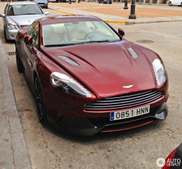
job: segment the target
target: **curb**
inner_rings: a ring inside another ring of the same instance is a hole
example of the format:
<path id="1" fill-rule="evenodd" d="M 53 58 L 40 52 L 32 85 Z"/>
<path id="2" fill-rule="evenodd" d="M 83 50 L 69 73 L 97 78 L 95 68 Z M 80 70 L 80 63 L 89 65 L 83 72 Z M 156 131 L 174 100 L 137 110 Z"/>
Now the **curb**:
<path id="1" fill-rule="evenodd" d="M 16 103 L 13 91 L 13 89 L 7 64 L 6 59 L 4 52 L 4 47 L 3 49 L 1 38 L 0 41 L 0 61 L 2 73 L 2 76 L 4 92 L 5 98 L 4 96 L 5 102 L 5 107 L 8 117 L 9 132 L 11 143 L 11 152 L 12 156 L 8 158 L 12 158 L 12 163 L 13 167 L 11 168 L 22 169 L 31 169 L 30 160 L 25 140 L 21 123 L 19 114 L 18 112 Z"/>
<path id="2" fill-rule="evenodd" d="M 128 25 L 137 24 L 153 23 L 168 22 L 177 22 L 182 21 L 182 16 L 166 17 L 161 17 L 149 18 L 145 18 L 129 19 L 127 18 L 104 14 L 91 12 L 84 11 L 78 10 L 77 9 L 73 10 L 75 12 L 73 14 L 72 11 L 71 13 L 72 9 L 64 8 L 65 7 L 59 7 L 51 5 L 50 4 L 49 8 L 55 11 L 63 13 L 70 15 L 79 15 L 79 14 L 88 15 L 96 16 L 99 15 L 98 17 L 105 21 L 106 22 L 111 23 L 115 23 Z M 66 12 L 67 10 L 68 9 L 69 12 Z M 112 20 L 107 20 L 108 18 Z M 123 21 L 118 21 L 121 19 Z M 59 10 L 62 9 L 64 10 Z M 76 14 L 77 12 L 78 14 Z"/>
<path id="3" fill-rule="evenodd" d="M 126 21 L 116 21 L 104 20 L 105 22 L 112 23 L 119 23 L 126 24 Z M 52 9 L 59 12 L 64 13 L 71 15 L 75 15 L 77 14 L 66 12 L 67 11 L 63 11 L 56 9 Z"/>

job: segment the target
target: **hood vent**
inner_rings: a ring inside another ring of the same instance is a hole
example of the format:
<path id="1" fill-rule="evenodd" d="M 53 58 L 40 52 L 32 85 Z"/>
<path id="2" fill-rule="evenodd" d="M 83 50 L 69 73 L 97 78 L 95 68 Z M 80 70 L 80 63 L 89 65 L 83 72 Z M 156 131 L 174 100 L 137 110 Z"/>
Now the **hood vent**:
<path id="1" fill-rule="evenodd" d="M 58 57 L 70 64 L 72 65 L 79 66 L 79 64 L 69 58 L 65 56 L 62 56 L 58 55 Z"/>
<path id="2" fill-rule="evenodd" d="M 135 60 L 138 56 L 136 52 L 130 47 L 129 49 L 128 47 L 128 50 L 132 56 L 132 58 L 135 58 Z"/>

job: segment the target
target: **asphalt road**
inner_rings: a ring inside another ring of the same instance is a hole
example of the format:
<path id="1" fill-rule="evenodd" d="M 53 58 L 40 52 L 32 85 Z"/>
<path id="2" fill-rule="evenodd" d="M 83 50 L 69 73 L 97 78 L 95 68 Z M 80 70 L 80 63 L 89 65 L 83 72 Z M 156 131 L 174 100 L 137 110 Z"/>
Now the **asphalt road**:
<path id="1" fill-rule="evenodd" d="M 152 49 L 160 55 L 164 62 L 169 76 L 169 90 L 170 96 L 168 102 L 169 114 L 167 118 L 164 122 L 155 123 L 139 128 L 122 132 L 99 134 L 92 137 L 82 137 L 60 132 L 60 131 L 50 127 L 44 127 L 39 123 L 33 98 L 24 76 L 23 74 L 19 74 L 16 68 L 15 55 L 11 52 L 15 52 L 14 43 L 6 43 L 4 39 L 3 30 L 2 26 L 0 28 L 0 36 L 2 40 L 6 56 L 18 109 L 20 115 L 31 163 L 33 169 L 65 169 L 69 168 L 80 169 L 149 169 L 157 169 L 156 160 L 161 157 L 166 158 L 167 155 L 182 142 L 182 89 L 181 91 L 182 81 L 181 75 L 182 69 L 182 59 L 181 55 L 182 51 L 182 41 L 181 22 L 171 22 L 166 23 L 158 23 L 133 25 L 111 24 L 116 30 L 119 27 L 124 29 L 126 34 L 125 38 L 136 43 Z M 61 14 L 52 10 L 47 9 L 44 11 L 49 11 L 50 15 Z M 3 13 L 3 8 L 1 5 L 0 9 L 0 13 Z M 0 26 L 2 23 L 2 19 L 0 19 Z"/>

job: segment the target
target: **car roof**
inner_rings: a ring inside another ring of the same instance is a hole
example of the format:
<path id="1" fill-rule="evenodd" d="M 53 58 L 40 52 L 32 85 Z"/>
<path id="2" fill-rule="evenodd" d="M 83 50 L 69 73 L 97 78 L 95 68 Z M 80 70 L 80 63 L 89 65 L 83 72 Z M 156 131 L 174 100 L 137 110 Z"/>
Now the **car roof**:
<path id="1" fill-rule="evenodd" d="M 23 5 L 28 4 L 37 4 L 34 2 L 28 1 L 25 1 L 21 2 L 10 2 L 9 5 L 22 5 L 25 4 Z"/>
<path id="2" fill-rule="evenodd" d="M 60 15 L 62 16 L 47 17 L 39 19 L 39 21 L 42 25 L 47 24 L 59 23 L 64 22 L 79 21 L 97 21 L 101 20 L 100 18 L 93 16 L 76 15 L 75 15 Z"/>

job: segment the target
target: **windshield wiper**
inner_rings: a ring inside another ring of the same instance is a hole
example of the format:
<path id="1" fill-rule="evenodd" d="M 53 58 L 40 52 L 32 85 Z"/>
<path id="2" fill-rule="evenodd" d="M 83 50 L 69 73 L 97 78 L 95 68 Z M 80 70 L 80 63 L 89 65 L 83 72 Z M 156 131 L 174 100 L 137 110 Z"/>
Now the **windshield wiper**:
<path id="1" fill-rule="evenodd" d="M 67 43 L 63 44 L 65 43 L 61 44 L 51 44 L 45 45 L 45 47 L 49 47 L 60 46 L 65 46 L 78 45 L 83 44 L 88 42 L 76 42 L 78 43 L 74 42 L 76 43 Z"/>
<path id="2" fill-rule="evenodd" d="M 111 42 L 108 40 L 102 40 L 100 41 L 88 41 L 88 43 L 98 43 L 107 42 Z"/>
<path id="3" fill-rule="evenodd" d="M 62 46 L 66 46 L 77 45 L 91 43 L 97 43 L 108 42 L 112 42 L 108 40 L 103 40 L 101 41 L 89 41 L 77 42 L 71 43 L 67 43 L 63 44 L 65 43 L 61 44 L 48 44 L 44 46 L 47 47 L 54 47 L 59 46 L 57 47 Z"/>
<path id="4" fill-rule="evenodd" d="M 37 13 L 25 13 L 27 14 L 22 14 L 25 15 L 40 15 Z"/>
<path id="5" fill-rule="evenodd" d="M 66 43 L 64 44 L 49 44 L 44 46 L 47 47 L 54 47 L 59 46 L 57 47 L 62 46 L 67 46 L 81 44 L 79 43 Z"/>

